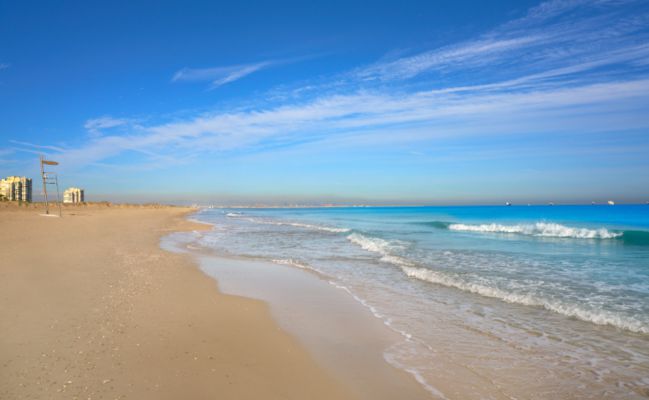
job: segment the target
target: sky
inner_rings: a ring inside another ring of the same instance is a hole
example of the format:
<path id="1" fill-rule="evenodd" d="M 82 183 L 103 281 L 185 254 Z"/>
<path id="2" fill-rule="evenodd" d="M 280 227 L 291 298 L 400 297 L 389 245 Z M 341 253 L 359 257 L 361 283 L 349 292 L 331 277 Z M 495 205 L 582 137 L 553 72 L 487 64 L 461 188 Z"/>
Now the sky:
<path id="1" fill-rule="evenodd" d="M 57 169 L 61 185 L 83 187 L 88 200 L 139 201 L 215 204 L 258 203 L 360 202 L 382 204 L 473 204 L 532 203 L 649 202 L 649 0 L 450 1 L 239 1 L 235 2 L 167 1 L 0 1 L 0 175 L 24 175 L 34 178 L 34 194 L 39 194 L 39 154 L 59 162 Z"/>

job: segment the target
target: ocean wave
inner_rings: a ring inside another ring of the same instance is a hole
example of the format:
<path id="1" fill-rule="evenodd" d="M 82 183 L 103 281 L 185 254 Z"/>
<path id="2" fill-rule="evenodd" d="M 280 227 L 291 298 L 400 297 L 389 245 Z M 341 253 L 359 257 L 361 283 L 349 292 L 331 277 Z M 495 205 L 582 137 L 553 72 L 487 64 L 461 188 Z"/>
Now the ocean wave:
<path id="1" fill-rule="evenodd" d="M 359 233 L 353 233 L 346 237 L 351 242 L 359 246 L 363 249 L 369 251 L 377 253 L 387 253 L 391 243 L 386 240 L 379 238 L 373 238 L 363 235 Z"/>
<path id="2" fill-rule="evenodd" d="M 392 254 L 391 251 L 402 250 L 405 248 L 405 244 L 397 241 L 389 241 L 379 238 L 366 236 L 355 232 L 346 237 L 348 240 L 365 250 L 379 254 L 381 256 L 380 260 L 384 262 L 394 264 L 398 266 L 410 266 L 414 264 L 405 258 Z"/>
<path id="3" fill-rule="evenodd" d="M 645 246 L 649 245 L 649 231 L 628 230 L 624 232 L 622 238 L 624 244 L 629 245 L 640 245 Z"/>
<path id="4" fill-rule="evenodd" d="M 237 218 L 243 216 L 243 214 L 241 213 L 234 212 L 230 212 L 225 215 L 228 217 L 233 218 Z"/>
<path id="5" fill-rule="evenodd" d="M 276 222 L 274 221 L 270 224 L 292 226 L 296 227 L 316 230 L 334 233 L 345 233 L 351 230 L 347 228 L 341 228 L 333 227 L 318 225 L 309 224 L 294 222 Z"/>
<path id="6" fill-rule="evenodd" d="M 310 224 L 298 222 L 282 221 L 258 218 L 251 217 L 247 217 L 242 214 L 238 213 L 228 213 L 227 216 L 232 218 L 236 218 L 243 219 L 249 222 L 260 224 L 282 226 L 289 226 L 307 229 L 327 232 L 334 233 L 343 233 L 350 232 L 352 229 L 326 226 L 320 225 Z"/>
<path id="7" fill-rule="evenodd" d="M 402 266 L 402 270 L 408 276 L 424 281 L 458 289 L 487 297 L 496 298 L 509 303 L 540 307 L 563 315 L 599 325 L 608 325 L 638 333 L 649 333 L 649 325 L 632 317 L 620 315 L 614 312 L 603 310 L 588 310 L 574 304 L 569 304 L 529 294 L 509 292 L 501 289 L 463 280 L 443 273 L 425 268 L 408 266 Z"/>
<path id="8" fill-rule="evenodd" d="M 432 283 L 487 297 L 496 298 L 509 303 L 540 307 L 566 316 L 572 317 L 599 325 L 608 325 L 638 333 L 649 334 L 649 324 L 628 316 L 620 315 L 612 311 L 600 310 L 589 310 L 579 306 L 531 294 L 510 292 L 496 287 L 488 286 L 484 284 L 472 282 L 441 272 L 422 267 L 414 261 L 392 253 L 396 249 L 403 249 L 403 245 L 396 242 L 374 237 L 370 237 L 357 233 L 353 233 L 347 237 L 349 241 L 356 244 L 365 250 L 381 255 L 380 261 L 392 264 L 399 267 L 407 276 Z"/>
<path id="9" fill-rule="evenodd" d="M 474 232 L 483 233 L 499 233 L 516 234 L 540 237 L 563 238 L 590 239 L 613 239 L 623 236 L 623 232 L 610 231 L 604 228 L 592 229 L 566 226 L 558 223 L 537 222 L 532 224 L 525 224 L 507 225 L 494 223 L 486 224 L 473 224 L 449 223 L 446 225 L 447 229 L 454 231 Z"/>

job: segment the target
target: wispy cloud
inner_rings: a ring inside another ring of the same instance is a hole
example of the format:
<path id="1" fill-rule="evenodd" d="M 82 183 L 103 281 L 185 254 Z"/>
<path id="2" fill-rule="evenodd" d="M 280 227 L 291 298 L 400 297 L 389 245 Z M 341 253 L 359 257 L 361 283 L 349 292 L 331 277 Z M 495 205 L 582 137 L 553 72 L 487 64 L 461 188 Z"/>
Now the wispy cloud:
<path id="1" fill-rule="evenodd" d="M 116 118 L 109 116 L 102 116 L 102 117 L 90 119 L 85 122 L 84 127 L 87 131 L 93 135 L 100 135 L 102 130 L 123 126 L 131 121 L 127 119 Z"/>
<path id="2" fill-rule="evenodd" d="M 13 140 L 9 140 L 9 142 L 29 149 L 38 149 L 57 152 L 63 152 L 67 150 L 66 148 L 59 146 L 48 145 L 44 145 L 36 144 L 28 142 Z"/>
<path id="3" fill-rule="evenodd" d="M 357 73 L 359 78 L 367 80 L 374 79 L 392 80 L 397 79 L 408 79 L 433 69 L 444 70 L 460 67 L 475 67 L 488 64 L 503 54 L 523 48 L 541 40 L 541 37 L 530 36 L 508 39 L 485 39 L 448 47 L 439 50 L 423 53 L 389 62 L 385 62 L 361 69 Z"/>
<path id="4" fill-rule="evenodd" d="M 273 148 L 317 141 L 329 141 L 340 138 L 336 143 L 350 146 L 405 143 L 414 143 L 450 135 L 489 135 L 496 131 L 500 135 L 517 134 L 527 129 L 530 120 L 536 121 L 536 131 L 551 135 L 577 128 L 584 134 L 598 132 L 613 122 L 618 130 L 649 129 L 649 120 L 633 118 L 633 108 L 649 101 L 649 79 L 622 82 L 587 85 L 576 88 L 545 90 L 516 93 L 487 93 L 467 97 L 433 91 L 394 96 L 377 93 L 371 93 L 325 97 L 308 103 L 263 110 L 205 115 L 189 120 L 145 127 L 140 134 L 100 137 L 80 148 L 64 150 L 60 156 L 70 165 L 85 165 L 109 158 L 126 151 L 159 157 L 183 157 L 198 152 L 227 152 L 260 148 Z"/>
<path id="5" fill-rule="evenodd" d="M 321 85 L 310 82 L 291 90 L 292 95 L 284 97 L 271 90 L 263 106 L 253 102 L 245 109 L 204 113 L 171 122 L 142 125 L 133 130 L 93 137 L 82 146 L 63 150 L 59 155 L 71 165 L 89 165 L 130 151 L 145 155 L 147 164 L 156 159 L 178 159 L 208 153 L 254 152 L 315 143 L 333 146 L 370 146 L 420 142 L 450 135 L 492 136 L 538 134 L 553 135 L 575 132 L 586 135 L 599 132 L 649 129 L 649 123 L 642 105 L 649 104 L 649 12 L 646 8 L 623 13 L 618 8 L 641 4 L 637 1 L 555 1 L 540 4 L 521 18 L 507 23 L 474 39 L 417 54 L 380 62 L 332 77 Z M 174 74 L 173 81 L 209 81 L 215 88 L 281 62 L 265 61 L 257 63 L 204 69 L 183 69 Z M 86 122 L 89 131 L 121 126 L 128 128 L 126 120 L 103 117 Z"/>
<path id="6" fill-rule="evenodd" d="M 254 73 L 262 70 L 277 66 L 295 63 L 322 56 L 323 55 L 309 55 L 298 57 L 266 60 L 253 63 L 204 68 L 184 68 L 176 72 L 172 78 L 172 82 L 210 82 L 210 89 L 214 89 L 226 84 L 236 81 Z"/>
<path id="7" fill-rule="evenodd" d="M 0 70 L 6 69 L 10 67 L 10 64 L 6 63 L 0 63 Z"/>
<path id="8" fill-rule="evenodd" d="M 509 22 L 474 39 L 386 62 L 382 61 L 354 71 L 354 77 L 368 81 L 375 80 L 385 81 L 404 80 L 423 76 L 432 79 L 445 79 L 462 74 L 466 79 L 476 81 L 483 80 L 489 75 L 497 79 L 522 73 L 539 72 L 554 68 L 565 67 L 572 64 L 584 65 L 595 59 L 600 66 L 622 62 L 645 62 L 647 58 L 646 45 L 648 38 L 649 15 L 647 11 L 620 15 L 620 5 L 631 6 L 642 2 L 631 0 L 626 1 L 608 0 L 589 1 L 581 0 L 556 0 L 544 3 L 532 9 L 523 17 Z M 625 59 L 620 58 L 620 54 L 627 55 Z"/>
<path id="9" fill-rule="evenodd" d="M 209 68 L 184 68 L 176 72 L 172 78 L 172 82 L 179 82 L 184 81 L 188 82 L 207 81 L 211 83 L 210 88 L 216 88 L 243 78 L 258 71 L 287 62 L 286 60 L 269 60 L 261 62 Z"/>
<path id="10" fill-rule="evenodd" d="M 11 164 L 15 162 L 15 160 L 7 158 L 12 155 L 13 155 L 14 151 L 13 149 L 0 149 L 0 165 L 6 165 Z"/>

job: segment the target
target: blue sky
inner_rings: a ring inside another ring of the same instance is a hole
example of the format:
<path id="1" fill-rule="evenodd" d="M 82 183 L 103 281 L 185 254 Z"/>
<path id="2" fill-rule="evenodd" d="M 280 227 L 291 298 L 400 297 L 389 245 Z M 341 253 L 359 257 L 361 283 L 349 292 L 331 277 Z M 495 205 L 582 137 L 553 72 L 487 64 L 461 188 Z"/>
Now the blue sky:
<path id="1" fill-rule="evenodd" d="M 59 161 L 61 184 L 85 187 L 91 200 L 199 202 L 281 202 L 342 201 L 431 203 L 586 202 L 613 199 L 623 202 L 646 202 L 649 194 L 649 1 L 615 0 L 356 2 L 128 2 L 0 2 L 0 173 L 38 177 L 38 153 Z"/>

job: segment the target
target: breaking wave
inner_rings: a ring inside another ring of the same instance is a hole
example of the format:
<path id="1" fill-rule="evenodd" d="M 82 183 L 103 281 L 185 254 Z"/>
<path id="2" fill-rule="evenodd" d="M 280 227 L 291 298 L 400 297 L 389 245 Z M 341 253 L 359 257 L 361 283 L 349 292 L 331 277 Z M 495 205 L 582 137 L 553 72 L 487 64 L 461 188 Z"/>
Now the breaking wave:
<path id="1" fill-rule="evenodd" d="M 521 224 L 507 225 L 495 223 L 483 224 L 474 224 L 452 223 L 437 221 L 426 224 L 438 228 L 466 232 L 489 233 L 497 233 L 516 234 L 540 237 L 563 238 L 590 239 L 612 239 L 622 237 L 624 232 L 611 231 L 605 228 L 592 229 L 576 227 L 572 227 L 556 223 L 540 222 L 528 224 Z"/>
<path id="2" fill-rule="evenodd" d="M 560 301 L 552 300 L 530 294 L 515 293 L 477 283 L 468 282 L 452 276 L 425 268 L 403 266 L 403 271 L 410 277 L 437 284 L 488 297 L 499 299 L 509 303 L 541 307 L 554 312 L 599 325 L 608 325 L 638 333 L 649 333 L 649 325 L 632 317 L 623 316 L 610 311 L 602 310 L 588 310 L 573 304 L 567 304 Z"/>
<path id="3" fill-rule="evenodd" d="M 392 253 L 395 249 L 403 249 L 403 245 L 397 242 L 374 237 L 370 237 L 357 233 L 353 233 L 346 238 L 363 249 L 380 255 L 380 261 L 396 265 L 409 277 L 436 284 L 491 298 L 496 298 L 509 303 L 540 307 L 570 317 L 600 325 L 608 325 L 638 333 L 649 334 L 649 324 L 630 316 L 621 315 L 614 312 L 600 309 L 590 310 L 575 304 L 571 304 L 528 293 L 516 293 L 482 283 L 471 282 L 455 275 L 421 267 L 417 262 Z"/>
<path id="4" fill-rule="evenodd" d="M 358 245 L 363 249 L 373 252 L 382 253 L 386 253 L 392 245 L 386 240 L 378 238 L 371 238 L 358 233 L 353 233 L 346 238 L 351 242 Z"/>
<path id="5" fill-rule="evenodd" d="M 410 261 L 402 257 L 394 255 L 389 251 L 402 249 L 406 246 L 403 243 L 394 241 L 389 241 L 379 238 L 366 236 L 355 232 L 346 237 L 351 242 L 359 246 L 363 249 L 372 252 L 377 253 L 381 255 L 381 261 L 401 266 L 406 266 L 413 265 Z"/>

